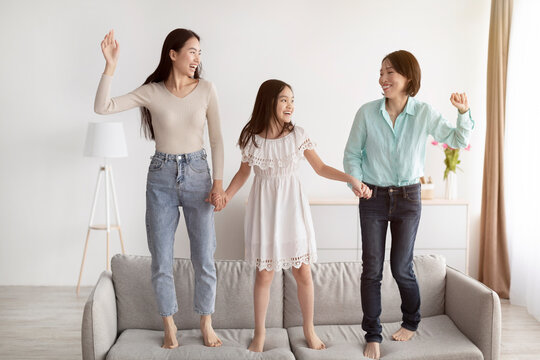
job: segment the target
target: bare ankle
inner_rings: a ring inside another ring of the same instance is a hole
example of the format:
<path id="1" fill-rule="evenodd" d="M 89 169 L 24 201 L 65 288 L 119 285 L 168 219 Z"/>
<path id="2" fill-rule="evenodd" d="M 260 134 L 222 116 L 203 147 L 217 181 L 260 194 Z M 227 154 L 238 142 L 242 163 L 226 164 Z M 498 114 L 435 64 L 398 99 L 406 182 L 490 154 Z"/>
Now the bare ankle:
<path id="1" fill-rule="evenodd" d="M 172 316 L 168 316 L 166 317 L 162 317 L 163 321 L 164 328 L 165 330 L 176 329 L 176 326 L 174 320 Z"/>
<path id="2" fill-rule="evenodd" d="M 264 328 L 260 329 L 255 329 L 254 332 L 254 336 L 257 337 L 262 337 L 260 336 L 264 337 L 266 334 L 266 329 Z"/>
<path id="3" fill-rule="evenodd" d="M 201 315 L 200 319 L 200 323 L 201 327 L 206 326 L 212 326 L 212 322 L 211 315 Z"/>

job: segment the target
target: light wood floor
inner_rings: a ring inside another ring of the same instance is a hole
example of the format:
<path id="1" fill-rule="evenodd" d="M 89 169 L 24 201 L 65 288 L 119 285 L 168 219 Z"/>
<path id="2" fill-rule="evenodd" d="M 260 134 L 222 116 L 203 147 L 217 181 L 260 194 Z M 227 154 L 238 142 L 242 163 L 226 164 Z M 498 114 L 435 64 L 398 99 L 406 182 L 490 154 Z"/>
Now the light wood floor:
<path id="1" fill-rule="evenodd" d="M 21 359 L 48 359 L 65 360 L 81 359 L 80 329 L 84 304 L 92 288 L 81 288 L 81 295 L 76 297 L 74 287 L 15 287 L 1 286 L 0 291 L 0 359 L 16 360 Z M 502 301 L 502 339 L 501 360 L 540 360 L 540 323 L 530 316 L 523 307 L 511 305 L 506 301 Z"/>

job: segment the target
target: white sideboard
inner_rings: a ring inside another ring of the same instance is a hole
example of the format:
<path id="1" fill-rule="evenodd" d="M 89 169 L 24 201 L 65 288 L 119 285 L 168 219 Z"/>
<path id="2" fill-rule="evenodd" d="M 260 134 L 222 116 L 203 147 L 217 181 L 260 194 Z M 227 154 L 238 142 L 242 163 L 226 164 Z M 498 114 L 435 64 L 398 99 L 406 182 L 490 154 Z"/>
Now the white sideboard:
<path id="1" fill-rule="evenodd" d="M 468 274 L 468 237 L 469 227 L 468 202 L 459 200 L 433 199 L 435 200 L 422 200 L 422 213 L 415 244 L 414 255 L 429 254 L 440 254 L 446 258 L 447 264 L 463 272 Z M 358 203 L 358 199 L 334 200 L 318 200 L 314 199 L 310 201 L 317 243 L 319 262 L 361 260 L 361 236 Z M 390 229 L 388 229 L 386 243 L 386 259 L 388 259 L 391 245 L 391 236 Z"/>

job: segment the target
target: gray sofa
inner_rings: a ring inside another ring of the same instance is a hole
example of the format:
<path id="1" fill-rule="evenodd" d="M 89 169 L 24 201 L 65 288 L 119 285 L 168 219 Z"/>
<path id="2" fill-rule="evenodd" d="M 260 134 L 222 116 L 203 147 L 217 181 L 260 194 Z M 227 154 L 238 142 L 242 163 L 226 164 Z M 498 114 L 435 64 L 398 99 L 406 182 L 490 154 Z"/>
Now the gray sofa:
<path id="1" fill-rule="evenodd" d="M 84 360 L 173 359 L 329 359 L 361 359 L 365 340 L 361 326 L 362 312 L 360 298 L 361 262 L 318 263 L 312 266 L 315 294 L 315 323 L 317 333 L 327 346 L 326 350 L 316 351 L 308 348 L 303 337 L 301 313 L 296 294 L 296 284 L 290 270 L 277 272 L 272 285 L 267 320 L 267 338 L 264 353 L 252 353 L 247 350 L 252 334 L 254 322 L 252 300 L 255 269 L 243 261 L 216 261 L 218 283 L 216 305 L 213 324 L 224 345 L 219 348 L 203 347 L 199 329 L 199 317 L 193 311 L 193 271 L 189 259 L 176 259 L 174 265 L 176 291 L 180 310 L 174 317 L 179 330 L 178 339 L 181 346 L 173 350 L 162 349 L 162 324 L 152 290 L 149 257 L 117 255 L 112 260 L 112 272 L 102 273 L 85 306 L 82 325 L 82 351 Z M 389 336 L 399 328 L 401 316 L 399 292 L 390 272 L 389 263 L 385 263 L 384 276 L 382 284 L 382 316 L 384 341 L 381 345 L 382 359 L 487 359 L 499 360 L 501 323 L 500 303 L 497 294 L 477 281 L 447 266 L 442 256 L 415 256 L 414 267 L 420 287 L 422 320 L 415 336 L 408 342 L 394 342 Z"/>

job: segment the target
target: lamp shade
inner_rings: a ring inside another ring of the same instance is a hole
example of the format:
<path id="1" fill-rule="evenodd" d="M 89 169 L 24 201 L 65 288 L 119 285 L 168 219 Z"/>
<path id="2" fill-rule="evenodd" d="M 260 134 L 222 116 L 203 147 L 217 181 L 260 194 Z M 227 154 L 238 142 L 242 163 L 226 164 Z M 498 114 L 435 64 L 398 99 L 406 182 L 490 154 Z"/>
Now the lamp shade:
<path id="1" fill-rule="evenodd" d="M 93 157 L 113 158 L 124 157 L 128 156 L 123 125 L 121 122 L 89 122 L 84 150 L 84 156 Z"/>

